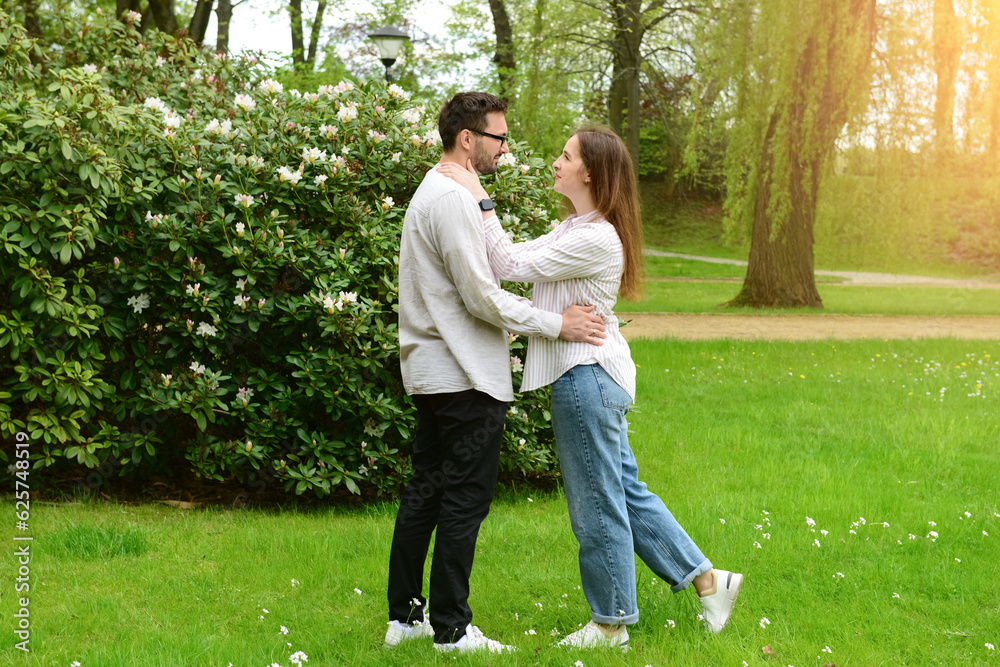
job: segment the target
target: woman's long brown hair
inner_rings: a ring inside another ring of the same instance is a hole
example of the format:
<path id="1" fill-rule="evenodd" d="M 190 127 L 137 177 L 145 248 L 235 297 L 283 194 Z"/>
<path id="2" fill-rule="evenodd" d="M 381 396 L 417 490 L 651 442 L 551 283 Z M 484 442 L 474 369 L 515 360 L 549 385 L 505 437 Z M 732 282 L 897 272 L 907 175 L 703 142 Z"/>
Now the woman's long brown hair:
<path id="1" fill-rule="evenodd" d="M 624 269 L 619 292 L 626 299 L 635 301 L 643 298 L 645 291 L 645 275 L 642 251 L 643 239 L 637 181 L 629 153 L 622 140 L 610 129 L 599 126 L 585 126 L 574 133 L 580 143 L 581 159 L 589 173 L 591 190 L 597 208 L 615 228 L 622 244 L 624 257 Z"/>

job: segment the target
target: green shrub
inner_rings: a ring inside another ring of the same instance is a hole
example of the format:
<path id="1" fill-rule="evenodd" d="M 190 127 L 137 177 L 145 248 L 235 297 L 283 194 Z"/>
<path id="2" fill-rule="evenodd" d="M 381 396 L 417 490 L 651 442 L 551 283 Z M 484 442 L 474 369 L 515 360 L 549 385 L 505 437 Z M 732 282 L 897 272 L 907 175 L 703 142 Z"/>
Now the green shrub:
<path id="1" fill-rule="evenodd" d="M 144 42 L 131 21 L 98 20 L 63 34 L 59 49 L 38 49 L 1 13 L 0 34 L 5 38 L 0 95 L 0 221 L 5 257 L 0 270 L 0 374 L 5 380 L 0 428 L 6 436 L 23 429 L 31 434 L 36 467 L 69 460 L 96 470 L 89 480 L 189 466 L 201 477 L 237 481 L 259 491 L 277 481 L 287 491 L 324 495 L 340 488 L 386 493 L 398 489 L 408 472 L 407 448 L 416 415 L 400 384 L 396 325 L 398 240 L 405 204 L 439 153 L 434 114 L 411 105 L 404 90 L 378 82 L 344 82 L 309 93 L 283 89 L 251 53 L 228 58 L 200 51 L 193 43 L 156 34 Z M 489 184 L 512 233 L 527 238 L 546 230 L 553 204 L 546 165 L 523 145 L 512 147 L 516 164 L 502 168 Z M 552 457 L 545 392 L 536 392 L 514 404 L 506 438 L 505 469 L 523 472 L 549 468 Z M 523 346 L 516 341 L 511 352 L 523 357 Z"/>

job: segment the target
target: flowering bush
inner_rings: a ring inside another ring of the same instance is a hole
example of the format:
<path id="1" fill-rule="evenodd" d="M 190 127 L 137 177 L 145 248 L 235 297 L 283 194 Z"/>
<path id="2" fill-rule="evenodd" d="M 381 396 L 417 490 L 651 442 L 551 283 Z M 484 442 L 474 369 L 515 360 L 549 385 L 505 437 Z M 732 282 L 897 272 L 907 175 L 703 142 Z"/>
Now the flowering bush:
<path id="1" fill-rule="evenodd" d="M 407 473 L 407 448 L 416 415 L 400 383 L 396 326 L 398 242 L 404 207 L 439 151 L 434 115 L 411 103 L 403 89 L 377 82 L 322 86 L 313 94 L 284 89 L 251 54 L 233 57 L 202 52 L 190 42 L 154 34 L 145 42 L 129 19 L 124 23 L 102 17 L 65 34 L 58 49 L 40 49 L 0 12 L 0 143 L 0 239 L 6 255 L 0 269 L 4 292 L 0 300 L 0 428 L 6 436 L 26 428 L 32 436 L 37 467 L 67 459 L 123 474 L 189 465 L 199 475 L 262 489 L 277 480 L 288 491 L 324 495 L 342 487 L 356 493 L 365 485 L 382 494 L 397 489 Z M 524 146 L 518 146 L 489 186 L 512 234 L 526 238 L 546 229 L 552 204 L 545 165 Z M 505 469 L 516 471 L 548 469 L 552 459 L 545 395 L 538 391 L 514 403 L 506 437 Z M 523 341 L 513 343 L 515 371 L 523 356 Z"/>

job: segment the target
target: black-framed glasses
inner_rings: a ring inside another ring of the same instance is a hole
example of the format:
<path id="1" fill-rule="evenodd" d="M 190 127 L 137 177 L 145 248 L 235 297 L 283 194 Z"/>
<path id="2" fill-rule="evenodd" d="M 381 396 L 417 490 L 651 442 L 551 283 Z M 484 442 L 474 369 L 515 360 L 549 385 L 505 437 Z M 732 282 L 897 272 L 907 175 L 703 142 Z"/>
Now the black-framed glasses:
<path id="1" fill-rule="evenodd" d="M 508 136 L 503 136 L 497 135 L 486 132 L 473 129 L 469 128 L 471 132 L 483 136 L 492 138 L 499 141 L 502 148 L 508 140 Z"/>

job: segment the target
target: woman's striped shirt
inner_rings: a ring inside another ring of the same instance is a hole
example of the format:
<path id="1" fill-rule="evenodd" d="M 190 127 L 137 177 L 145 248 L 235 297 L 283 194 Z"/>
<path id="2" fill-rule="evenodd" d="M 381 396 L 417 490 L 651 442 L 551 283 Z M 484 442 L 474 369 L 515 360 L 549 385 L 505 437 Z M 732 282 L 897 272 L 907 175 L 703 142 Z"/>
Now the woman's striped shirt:
<path id="1" fill-rule="evenodd" d="M 533 283 L 532 304 L 539 309 L 560 313 L 570 305 L 592 305 L 605 322 L 607 337 L 602 346 L 559 339 L 530 338 L 521 392 L 549 385 L 577 364 L 598 363 L 635 400 L 635 370 L 627 342 L 620 333 L 618 320 L 612 309 L 616 301 L 624 267 L 623 247 L 616 231 L 598 210 L 581 216 L 572 215 L 546 235 L 529 242 L 513 243 L 494 216 L 484 221 L 487 248 L 491 269 L 502 280 Z"/>

